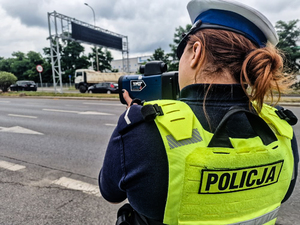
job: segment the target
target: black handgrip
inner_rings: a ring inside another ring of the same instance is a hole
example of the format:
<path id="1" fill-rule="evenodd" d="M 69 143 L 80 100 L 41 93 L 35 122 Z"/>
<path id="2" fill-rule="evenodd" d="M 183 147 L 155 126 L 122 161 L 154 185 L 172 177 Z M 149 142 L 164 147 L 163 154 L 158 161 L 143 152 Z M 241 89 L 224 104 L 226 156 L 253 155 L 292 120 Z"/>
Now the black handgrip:
<path id="1" fill-rule="evenodd" d="M 129 225 L 131 224 L 130 219 L 131 221 L 130 217 L 132 216 L 133 210 L 133 209 L 129 203 L 124 204 L 121 208 L 120 207 L 117 214 L 117 218 L 116 225 Z"/>
<path id="2" fill-rule="evenodd" d="M 243 108 L 237 107 L 232 107 L 225 115 L 216 129 L 212 138 L 209 144 L 208 143 L 208 147 L 218 147 L 233 148 L 226 130 L 226 125 L 229 118 L 233 115 L 240 112 L 244 112 L 251 126 L 254 131 L 261 139 L 264 145 L 268 145 L 273 142 L 277 141 L 277 137 L 268 125 L 262 118 L 255 114 Z"/>

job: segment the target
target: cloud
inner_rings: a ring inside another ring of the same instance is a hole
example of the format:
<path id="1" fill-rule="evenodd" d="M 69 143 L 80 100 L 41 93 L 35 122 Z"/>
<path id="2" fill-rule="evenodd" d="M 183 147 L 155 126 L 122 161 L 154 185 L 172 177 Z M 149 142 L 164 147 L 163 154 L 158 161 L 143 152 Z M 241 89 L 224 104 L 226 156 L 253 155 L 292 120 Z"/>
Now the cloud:
<path id="1" fill-rule="evenodd" d="M 299 17 L 300 7 L 299 0 L 288 0 L 290 1 L 280 0 L 265 1 L 257 0 L 247 0 L 247 3 L 243 2 L 244 3 L 258 10 L 266 16 L 275 26 L 276 21 L 282 20 L 287 22 L 291 20 L 300 19 Z"/>
<path id="2" fill-rule="evenodd" d="M 17 3 L 12 1 L 6 0 L 2 0 L 0 1 L 2 9 L 7 13 L 7 16 L 20 20 L 23 25 L 30 26 L 45 27 L 47 24 L 47 18 L 45 13 L 44 15 L 41 7 L 41 3 L 38 2 L 40 1 L 32 0 L 20 1 L 16 4 Z M 41 1 L 43 6 L 43 1 Z"/>
<path id="3" fill-rule="evenodd" d="M 25 25 L 17 18 L 13 18 L 8 16 L 4 10 L 0 8 L 0 17 L 3 18 L 0 24 L 1 33 L 0 36 L 0 56 L 8 57 L 14 52 L 19 51 L 27 53 L 29 51 L 42 52 L 42 48 L 47 46 L 45 46 L 47 42 L 45 37 L 47 36 L 47 30 L 40 27 L 32 26 L 34 27 L 29 27 Z"/>
<path id="4" fill-rule="evenodd" d="M 9 57 L 13 51 L 21 51 L 25 52 L 32 51 L 42 52 L 42 48 L 49 47 L 49 41 L 45 40 L 49 36 L 48 27 L 48 18 L 47 13 L 55 11 L 72 18 L 92 24 L 94 23 L 93 14 L 92 9 L 83 4 L 86 2 L 93 8 L 96 18 L 96 25 L 100 27 L 116 33 L 128 36 L 130 55 L 142 55 L 153 54 L 154 50 L 160 47 L 169 53 L 170 49 L 169 46 L 173 41 L 173 36 L 176 28 L 180 26 L 184 26 L 190 22 L 186 7 L 188 0 L 118 0 L 74 0 L 70 1 L 54 0 L 23 0 L 16 3 L 10 0 L 0 0 L 0 15 L 2 19 L 0 26 L 1 30 L 6 32 L 0 33 L 0 56 Z M 273 24 L 280 20 L 287 21 L 299 18 L 300 5 L 297 0 L 272 0 L 272 2 L 257 0 L 240 0 L 240 1 L 253 7 L 260 11 L 268 17 Z"/>

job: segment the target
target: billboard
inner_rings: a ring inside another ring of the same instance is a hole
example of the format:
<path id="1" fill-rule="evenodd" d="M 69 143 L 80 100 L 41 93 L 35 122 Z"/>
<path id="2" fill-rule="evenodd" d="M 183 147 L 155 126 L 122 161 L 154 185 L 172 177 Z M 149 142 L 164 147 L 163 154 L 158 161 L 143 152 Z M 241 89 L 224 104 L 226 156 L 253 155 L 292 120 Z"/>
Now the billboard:
<path id="1" fill-rule="evenodd" d="M 123 50 L 122 45 L 122 37 L 120 37 L 107 33 L 89 28 L 90 27 L 83 26 L 73 22 L 71 22 L 72 30 L 72 37 L 73 39 L 82 41 L 107 47 L 109 48 L 113 48 L 121 51 Z"/>

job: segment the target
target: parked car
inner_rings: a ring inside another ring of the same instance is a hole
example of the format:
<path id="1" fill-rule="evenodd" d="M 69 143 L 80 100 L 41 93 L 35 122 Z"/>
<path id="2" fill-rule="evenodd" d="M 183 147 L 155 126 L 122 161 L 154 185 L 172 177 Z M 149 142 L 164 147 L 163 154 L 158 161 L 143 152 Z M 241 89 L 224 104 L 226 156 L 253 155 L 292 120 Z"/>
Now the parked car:
<path id="1" fill-rule="evenodd" d="M 88 89 L 88 93 L 105 93 L 109 94 L 114 93 L 118 93 L 118 84 L 114 82 L 102 82 L 97 84 L 96 84 L 89 87 Z"/>
<path id="2" fill-rule="evenodd" d="M 10 90 L 13 91 L 37 91 L 37 86 L 34 81 L 22 80 L 21 81 L 17 81 L 16 84 L 10 85 Z"/>

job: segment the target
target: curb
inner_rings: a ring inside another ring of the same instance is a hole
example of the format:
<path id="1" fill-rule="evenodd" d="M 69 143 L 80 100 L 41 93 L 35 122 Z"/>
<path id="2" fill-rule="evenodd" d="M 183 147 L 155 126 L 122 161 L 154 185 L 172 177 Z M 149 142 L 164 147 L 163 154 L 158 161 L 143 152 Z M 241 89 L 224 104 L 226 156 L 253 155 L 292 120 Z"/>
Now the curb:
<path id="1" fill-rule="evenodd" d="M 107 101 L 120 101 L 119 98 L 112 98 L 106 97 L 102 98 L 90 97 L 71 97 L 53 96 L 0 96 L 0 98 L 35 98 L 52 99 L 58 99 L 75 100 L 90 100 Z M 284 106 L 299 107 L 300 107 L 300 102 L 286 102 L 282 101 L 284 102 L 280 102 L 276 105 Z M 268 103 L 267 101 L 266 103 Z"/>
<path id="2" fill-rule="evenodd" d="M 34 98 L 39 99 L 37 98 L 50 99 L 61 99 L 78 100 L 97 100 L 114 101 L 120 101 L 119 98 L 101 98 L 85 97 L 70 97 L 54 96 L 0 96 L 0 98 Z"/>

